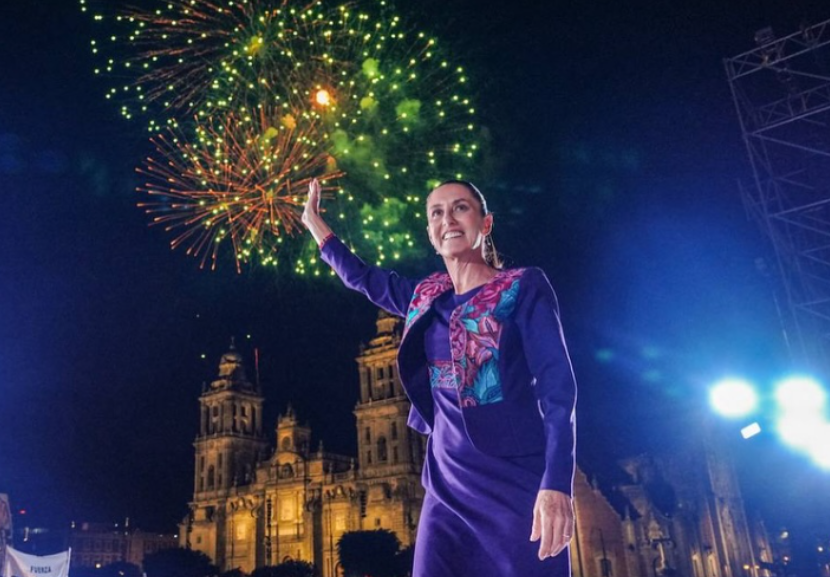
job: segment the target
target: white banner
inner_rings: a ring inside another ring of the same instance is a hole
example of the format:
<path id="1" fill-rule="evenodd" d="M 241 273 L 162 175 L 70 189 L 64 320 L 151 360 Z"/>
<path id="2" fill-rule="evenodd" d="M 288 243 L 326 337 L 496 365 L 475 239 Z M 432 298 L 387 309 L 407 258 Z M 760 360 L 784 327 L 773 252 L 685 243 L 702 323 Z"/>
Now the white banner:
<path id="1" fill-rule="evenodd" d="M 68 577 L 71 549 L 62 553 L 46 556 L 37 556 L 23 553 L 7 546 L 2 577 Z"/>
<path id="2" fill-rule="evenodd" d="M 0 573 L 1 575 L 4 564 L 6 544 L 10 539 L 12 535 L 12 521 L 11 510 L 9 504 L 8 495 L 0 493 Z"/>

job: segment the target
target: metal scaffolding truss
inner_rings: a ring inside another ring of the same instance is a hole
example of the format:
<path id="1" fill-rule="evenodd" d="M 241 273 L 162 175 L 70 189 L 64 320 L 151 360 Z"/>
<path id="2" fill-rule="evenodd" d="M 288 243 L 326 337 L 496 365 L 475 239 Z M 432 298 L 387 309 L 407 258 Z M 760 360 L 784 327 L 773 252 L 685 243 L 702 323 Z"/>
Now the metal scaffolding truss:
<path id="1" fill-rule="evenodd" d="M 773 243 L 790 311 L 785 321 L 794 360 L 815 370 L 827 371 L 830 346 L 830 19 L 777 40 L 769 28 L 756 34 L 757 48 L 725 61 L 727 75 L 754 175 L 754 185 L 741 191 L 747 209 Z"/>

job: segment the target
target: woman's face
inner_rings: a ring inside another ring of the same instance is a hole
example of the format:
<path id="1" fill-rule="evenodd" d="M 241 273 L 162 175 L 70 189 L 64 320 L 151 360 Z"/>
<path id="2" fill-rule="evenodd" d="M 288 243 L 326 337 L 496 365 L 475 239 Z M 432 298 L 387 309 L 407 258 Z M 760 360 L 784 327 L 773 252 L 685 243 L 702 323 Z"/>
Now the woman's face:
<path id="1" fill-rule="evenodd" d="M 458 258 L 475 254 L 482 256 L 482 243 L 492 227 L 492 214 L 482 216 L 480 203 L 472 193 L 460 184 L 445 184 L 433 190 L 427 199 L 426 211 L 428 222 L 427 228 L 430 241 L 438 253 L 445 258 Z"/>

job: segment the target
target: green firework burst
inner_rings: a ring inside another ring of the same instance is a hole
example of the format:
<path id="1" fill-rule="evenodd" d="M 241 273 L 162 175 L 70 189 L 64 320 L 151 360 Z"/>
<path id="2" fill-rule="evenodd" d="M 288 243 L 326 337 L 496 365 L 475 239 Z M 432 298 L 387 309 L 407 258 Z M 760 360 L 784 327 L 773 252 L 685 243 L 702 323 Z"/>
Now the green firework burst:
<path id="1" fill-rule="evenodd" d="M 108 97 L 119 100 L 126 118 L 144 115 L 153 134 L 167 125 L 194 139 L 205 130 L 198 125 L 222 116 L 237 117 L 265 107 L 280 116 L 298 119 L 314 130 L 305 136 L 314 155 L 323 149 L 330 173 L 344 173 L 335 182 L 334 200 L 328 204 L 331 223 L 364 257 L 380 264 L 423 254 L 424 196 L 439 179 L 466 177 L 481 160 L 481 143 L 467 72 L 451 62 L 436 37 L 408 28 L 387 2 L 375 0 L 343 5 L 262 0 L 241 0 L 219 3 L 202 0 L 175 0 L 151 9 L 133 9 L 114 15 L 95 14 L 109 34 L 93 41 L 93 51 L 103 59 L 98 71 L 122 82 L 109 90 Z M 293 260 L 293 269 L 302 274 L 320 272 L 308 247 Z M 83 0 L 82 8 L 92 11 Z"/>

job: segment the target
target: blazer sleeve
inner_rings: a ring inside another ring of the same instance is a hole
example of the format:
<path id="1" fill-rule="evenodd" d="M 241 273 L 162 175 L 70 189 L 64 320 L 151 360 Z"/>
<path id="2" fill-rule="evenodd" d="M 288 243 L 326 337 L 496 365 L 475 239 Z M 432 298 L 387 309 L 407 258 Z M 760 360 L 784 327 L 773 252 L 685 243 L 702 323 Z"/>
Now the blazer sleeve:
<path id="1" fill-rule="evenodd" d="M 529 268 L 523 276 L 516 318 L 528 367 L 533 378 L 534 389 L 542 417 L 546 442 L 545 453 L 545 468 L 540 489 L 553 489 L 571 495 L 575 468 L 575 418 L 576 384 L 561 325 L 556 295 L 544 272 L 537 268 Z"/>
<path id="2" fill-rule="evenodd" d="M 321 247 L 321 257 L 323 261 L 330 265 L 346 287 L 362 293 L 374 304 L 390 313 L 398 316 L 405 317 L 416 286 L 417 281 L 400 276 L 396 272 L 373 266 L 367 264 L 350 250 L 339 238 L 332 236 L 324 241 Z"/>

